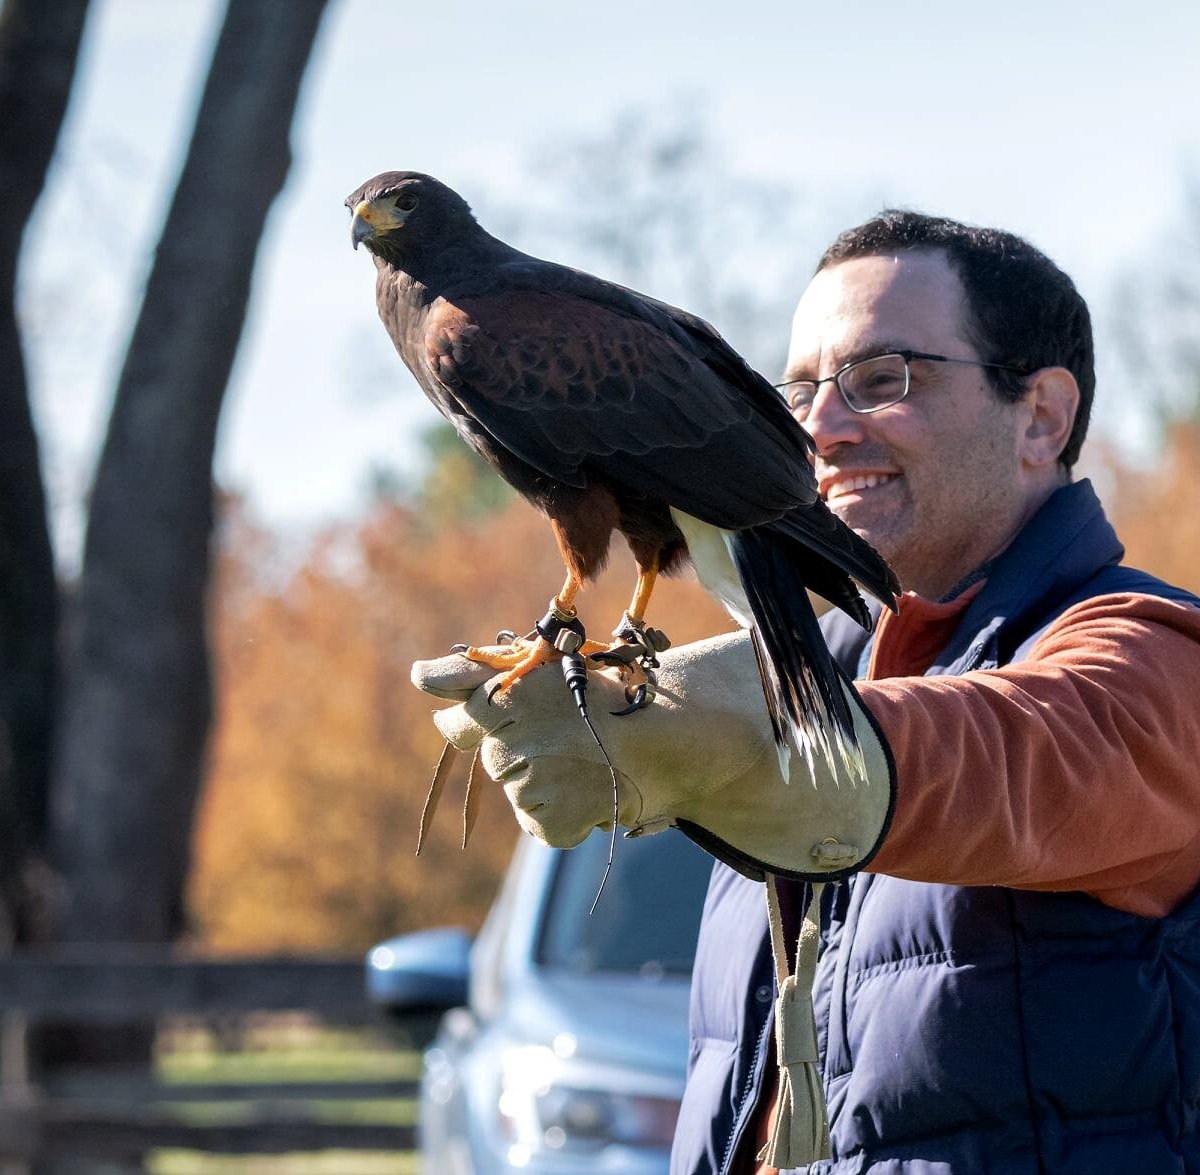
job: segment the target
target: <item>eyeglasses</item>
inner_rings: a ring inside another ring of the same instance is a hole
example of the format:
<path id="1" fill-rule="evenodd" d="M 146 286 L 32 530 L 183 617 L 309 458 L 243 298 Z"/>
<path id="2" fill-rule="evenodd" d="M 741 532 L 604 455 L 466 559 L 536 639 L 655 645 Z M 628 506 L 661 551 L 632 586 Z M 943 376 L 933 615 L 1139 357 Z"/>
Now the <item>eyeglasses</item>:
<path id="1" fill-rule="evenodd" d="M 1028 374 L 1010 365 L 956 358 L 908 350 L 901 350 L 848 363 L 833 374 L 816 380 L 803 379 L 787 381 L 773 386 L 782 391 L 790 409 L 795 415 L 808 415 L 822 384 L 833 381 L 847 407 L 857 414 L 870 414 L 894 405 L 907 397 L 911 387 L 910 363 L 914 360 L 962 364 Z"/>

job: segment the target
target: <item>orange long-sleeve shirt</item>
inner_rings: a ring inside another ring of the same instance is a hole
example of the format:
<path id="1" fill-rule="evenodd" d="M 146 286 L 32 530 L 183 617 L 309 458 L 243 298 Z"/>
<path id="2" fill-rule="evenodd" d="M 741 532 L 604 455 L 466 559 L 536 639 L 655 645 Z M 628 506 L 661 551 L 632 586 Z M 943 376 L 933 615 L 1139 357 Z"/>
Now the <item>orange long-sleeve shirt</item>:
<path id="1" fill-rule="evenodd" d="M 992 884 L 1032 890 L 1080 890 L 1117 909 L 1148 916 L 1164 916 L 1200 883 L 1200 609 L 1141 595 L 1125 594 L 1093 598 L 1068 610 L 1040 637 L 1026 661 L 953 677 L 922 677 L 966 602 L 934 606 L 912 595 L 903 597 L 898 615 L 885 614 L 878 629 L 867 681 L 859 683 L 862 697 L 894 750 L 898 791 L 894 822 L 870 870 L 912 880 L 964 885 Z"/>

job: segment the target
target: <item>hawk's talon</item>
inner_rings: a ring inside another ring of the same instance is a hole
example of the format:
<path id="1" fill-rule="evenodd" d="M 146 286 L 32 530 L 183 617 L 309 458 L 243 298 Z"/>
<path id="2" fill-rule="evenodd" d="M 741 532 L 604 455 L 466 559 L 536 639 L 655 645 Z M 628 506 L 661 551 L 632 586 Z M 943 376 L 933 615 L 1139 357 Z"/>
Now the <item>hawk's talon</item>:
<path id="1" fill-rule="evenodd" d="M 658 630 L 645 628 L 644 624 L 625 613 L 613 634 L 615 643 L 588 656 L 593 664 L 618 668 L 624 683 L 624 693 L 628 704 L 623 710 L 611 712 L 615 716 L 628 716 L 650 705 L 656 696 L 656 680 L 654 671 L 660 667 L 657 653 L 668 647 L 671 642 Z"/>
<path id="2" fill-rule="evenodd" d="M 515 631 L 508 629 L 501 629 L 496 633 L 495 643 L 499 645 L 509 645 L 521 639 Z"/>
<path id="3" fill-rule="evenodd" d="M 656 675 L 651 671 L 645 670 L 646 682 L 635 690 L 635 700 L 639 700 L 642 707 L 648 706 L 655 700 L 657 693 L 657 682 Z"/>
<path id="4" fill-rule="evenodd" d="M 493 704 L 493 699 L 503 686 L 503 678 L 491 684 L 487 689 L 486 698 L 489 706 Z"/>
<path id="5" fill-rule="evenodd" d="M 624 690 L 629 703 L 624 709 L 610 713 L 615 717 L 623 717 L 632 715 L 649 706 L 655 697 L 655 692 L 652 681 L 648 680 L 637 686 L 631 695 L 629 689 Z"/>
<path id="6" fill-rule="evenodd" d="M 487 646 L 456 646 L 454 651 L 458 652 L 472 662 L 484 665 L 498 672 L 508 672 L 533 657 L 538 646 L 536 635 L 532 641 L 519 638 L 507 644 Z"/>
<path id="7" fill-rule="evenodd" d="M 449 650 L 451 654 L 467 654 L 470 646 L 465 643 L 456 643 L 451 646 Z"/>
<path id="8" fill-rule="evenodd" d="M 637 662 L 630 666 L 628 671 L 642 679 L 635 685 L 625 684 L 624 695 L 628 705 L 620 711 L 610 712 L 616 717 L 626 717 L 646 708 L 654 702 L 657 692 L 657 679 L 655 673 L 642 662 Z"/>

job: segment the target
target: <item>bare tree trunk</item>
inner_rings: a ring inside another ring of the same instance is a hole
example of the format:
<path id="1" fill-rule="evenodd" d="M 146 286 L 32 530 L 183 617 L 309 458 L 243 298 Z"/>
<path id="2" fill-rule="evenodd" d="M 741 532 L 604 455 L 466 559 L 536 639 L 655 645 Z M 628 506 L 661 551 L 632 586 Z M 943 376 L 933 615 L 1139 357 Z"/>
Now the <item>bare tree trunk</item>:
<path id="1" fill-rule="evenodd" d="M 78 600 L 77 643 L 69 662 L 68 692 L 55 773 L 52 848 L 67 891 L 60 930 L 62 941 L 163 942 L 182 928 L 182 892 L 211 709 L 205 614 L 213 508 L 211 464 L 220 407 L 243 324 L 256 250 L 268 211 L 289 170 L 289 126 L 325 0 L 230 0 L 180 180 L 167 218 L 119 384 L 93 491 Z"/>
<path id="2" fill-rule="evenodd" d="M 0 12 L 0 172 L 5 190 L 0 205 L 0 924 L 0 940 L 24 942 L 46 934 L 35 915 L 38 903 L 27 884 L 29 867 L 44 847 L 51 742 L 55 705 L 58 599 L 38 449 L 29 404 L 27 380 L 15 313 L 17 262 L 25 227 L 41 193 L 67 105 L 87 10 L 87 0 L 6 0 Z"/>

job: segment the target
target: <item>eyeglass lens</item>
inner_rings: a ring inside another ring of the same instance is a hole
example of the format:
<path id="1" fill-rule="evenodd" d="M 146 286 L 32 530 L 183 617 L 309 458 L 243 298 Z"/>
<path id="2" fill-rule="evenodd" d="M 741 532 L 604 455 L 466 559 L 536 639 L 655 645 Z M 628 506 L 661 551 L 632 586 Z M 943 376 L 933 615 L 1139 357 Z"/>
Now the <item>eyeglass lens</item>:
<path id="1" fill-rule="evenodd" d="M 857 362 L 845 368 L 836 377 L 837 385 L 848 406 L 856 412 L 871 412 L 887 407 L 903 399 L 908 389 L 908 371 L 904 356 L 897 354 L 888 354 Z M 818 390 L 817 382 L 803 381 L 792 384 L 785 389 L 789 406 L 794 413 L 804 416 L 811 408 Z"/>

